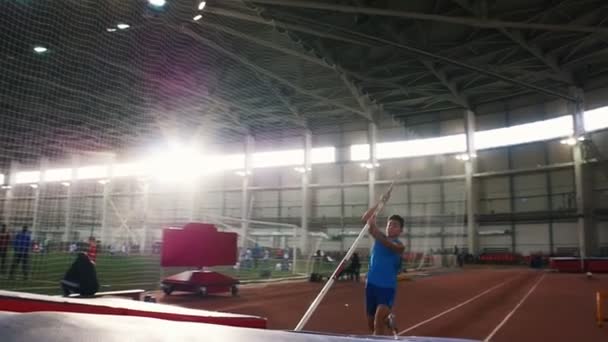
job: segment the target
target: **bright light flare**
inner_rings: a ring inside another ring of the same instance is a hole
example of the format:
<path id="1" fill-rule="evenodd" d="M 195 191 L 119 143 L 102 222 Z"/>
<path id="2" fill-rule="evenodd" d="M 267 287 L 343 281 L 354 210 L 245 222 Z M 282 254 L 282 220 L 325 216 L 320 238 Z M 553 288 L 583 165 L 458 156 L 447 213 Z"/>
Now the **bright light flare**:
<path id="1" fill-rule="evenodd" d="M 165 0 L 148 0 L 149 4 L 152 6 L 157 7 L 161 7 L 165 6 L 166 2 Z"/>
<path id="2" fill-rule="evenodd" d="M 157 180 L 162 181 L 190 181 L 200 176 L 205 165 L 203 156 L 193 148 L 185 147 L 174 144 L 168 149 L 159 153 L 155 154 L 150 158 L 143 162 L 145 173 L 150 175 Z"/>
<path id="3" fill-rule="evenodd" d="M 608 128 L 608 106 L 606 107 L 602 107 L 584 112 L 584 123 L 585 131 L 589 132 L 602 129 Z"/>

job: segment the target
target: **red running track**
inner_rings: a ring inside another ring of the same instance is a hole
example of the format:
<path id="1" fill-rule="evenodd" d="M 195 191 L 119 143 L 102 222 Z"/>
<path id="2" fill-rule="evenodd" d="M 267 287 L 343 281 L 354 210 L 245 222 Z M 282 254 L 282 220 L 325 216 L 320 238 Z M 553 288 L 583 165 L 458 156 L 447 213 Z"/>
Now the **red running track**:
<path id="1" fill-rule="evenodd" d="M 595 323 L 595 291 L 601 289 L 608 290 L 608 275 L 596 275 L 591 280 L 580 274 L 556 274 L 524 269 L 472 269 L 404 282 L 400 282 L 394 310 L 400 330 L 404 336 L 426 336 L 464 338 L 483 340 L 491 337 L 491 341 L 535 341 L 581 341 L 590 342 L 608 341 L 608 327 L 598 328 Z M 271 285 L 243 286 L 239 297 L 215 296 L 200 298 L 186 293 L 165 297 L 160 301 L 186 307 L 262 316 L 268 318 L 268 328 L 273 329 L 293 329 L 323 285 L 304 282 L 291 282 Z M 306 330 L 350 334 L 368 334 L 364 308 L 364 283 L 338 282 L 334 286 L 308 323 Z"/>

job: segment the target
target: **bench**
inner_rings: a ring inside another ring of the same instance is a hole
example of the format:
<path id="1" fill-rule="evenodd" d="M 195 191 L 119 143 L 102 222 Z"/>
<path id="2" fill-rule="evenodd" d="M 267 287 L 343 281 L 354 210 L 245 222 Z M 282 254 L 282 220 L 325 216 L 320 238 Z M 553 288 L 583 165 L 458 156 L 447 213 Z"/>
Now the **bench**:
<path id="1" fill-rule="evenodd" d="M 130 289 L 132 290 L 112 291 L 102 292 L 98 292 L 93 295 L 89 296 L 85 296 L 75 293 L 68 296 L 71 298 L 96 298 L 108 296 L 123 297 L 130 298 L 137 301 L 141 300 L 141 295 L 146 291 L 142 289 Z"/>

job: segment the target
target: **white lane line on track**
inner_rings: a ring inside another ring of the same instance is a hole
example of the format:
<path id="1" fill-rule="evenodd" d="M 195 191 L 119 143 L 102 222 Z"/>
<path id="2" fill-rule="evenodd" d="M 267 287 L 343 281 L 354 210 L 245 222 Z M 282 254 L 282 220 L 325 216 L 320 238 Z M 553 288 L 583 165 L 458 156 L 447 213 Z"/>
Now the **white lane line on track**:
<path id="1" fill-rule="evenodd" d="M 419 327 L 441 317 L 459 308 L 468 304 L 500 287 L 504 286 L 507 283 L 512 281 L 514 279 L 510 279 L 492 287 L 463 302 L 444 311 L 436 315 L 414 325 L 398 333 L 398 335 L 401 335 Z"/>
<path id="2" fill-rule="evenodd" d="M 534 291 L 538 286 L 547 274 L 543 274 L 539 279 L 530 289 L 520 301 L 505 317 L 495 328 L 484 340 L 484 342 L 489 342 L 495 335 L 506 323 L 513 315 L 517 310 Z"/>

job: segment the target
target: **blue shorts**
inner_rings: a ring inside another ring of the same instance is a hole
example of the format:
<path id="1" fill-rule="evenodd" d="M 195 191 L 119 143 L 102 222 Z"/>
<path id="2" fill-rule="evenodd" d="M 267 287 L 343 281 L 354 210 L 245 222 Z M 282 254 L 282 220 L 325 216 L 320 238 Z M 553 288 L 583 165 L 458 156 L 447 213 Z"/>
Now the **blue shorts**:
<path id="1" fill-rule="evenodd" d="M 395 295 L 395 288 L 384 288 L 378 287 L 368 283 L 366 286 L 366 309 L 368 316 L 375 316 L 377 307 L 380 305 L 384 305 L 392 309 Z"/>

